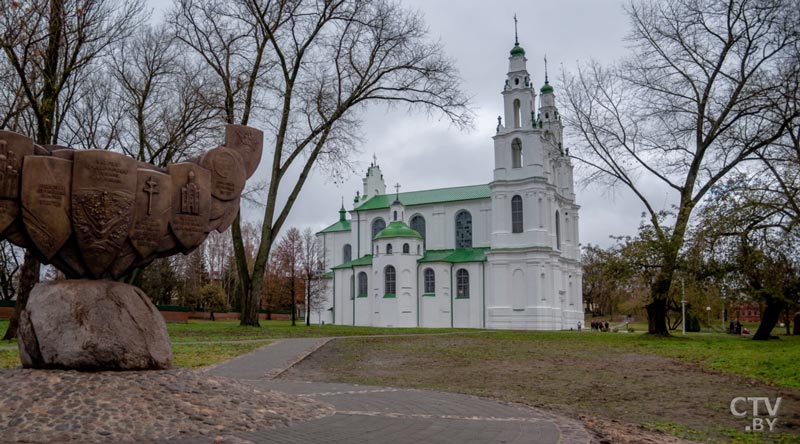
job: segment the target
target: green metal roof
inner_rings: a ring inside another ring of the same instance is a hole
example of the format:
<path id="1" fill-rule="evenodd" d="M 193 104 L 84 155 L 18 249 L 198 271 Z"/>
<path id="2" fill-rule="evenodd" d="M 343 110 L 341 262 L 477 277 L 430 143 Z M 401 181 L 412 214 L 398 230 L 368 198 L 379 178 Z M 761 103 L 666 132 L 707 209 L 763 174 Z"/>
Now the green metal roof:
<path id="1" fill-rule="evenodd" d="M 549 93 L 553 92 L 553 87 L 546 81 L 545 83 L 540 90 L 541 93 Z"/>
<path id="2" fill-rule="evenodd" d="M 390 238 L 422 238 L 420 233 L 410 228 L 408 225 L 401 221 L 393 221 L 385 228 L 376 234 L 374 238 L 375 240 L 379 239 Z"/>
<path id="3" fill-rule="evenodd" d="M 334 277 L 333 272 L 329 272 L 331 271 L 324 273 L 321 277 L 324 279 L 331 279 Z"/>
<path id="4" fill-rule="evenodd" d="M 423 258 L 422 258 L 417 261 L 421 263 L 434 262 L 463 263 L 468 262 L 482 262 L 486 260 L 485 252 L 490 249 L 487 247 L 480 248 L 471 248 L 443 250 L 427 250 Z"/>
<path id="5" fill-rule="evenodd" d="M 355 266 L 372 265 L 372 255 L 370 254 L 361 257 L 352 261 L 341 264 L 332 268 L 333 270 L 339 269 L 343 269 L 350 268 Z"/>
<path id="6" fill-rule="evenodd" d="M 516 56 L 523 55 L 525 54 L 525 50 L 517 43 L 515 43 L 515 45 L 510 52 L 511 56 Z"/>
<path id="7" fill-rule="evenodd" d="M 476 185 L 428 190 L 399 193 L 399 198 L 406 207 L 410 206 L 459 201 L 489 198 L 491 197 L 490 189 L 488 184 Z M 389 208 L 395 197 L 392 195 L 377 195 L 369 199 L 356 209 L 358 211 Z"/>
<path id="8" fill-rule="evenodd" d="M 345 231 L 351 231 L 351 220 L 346 220 L 342 221 L 340 220 L 319 232 L 321 233 L 338 232 Z"/>

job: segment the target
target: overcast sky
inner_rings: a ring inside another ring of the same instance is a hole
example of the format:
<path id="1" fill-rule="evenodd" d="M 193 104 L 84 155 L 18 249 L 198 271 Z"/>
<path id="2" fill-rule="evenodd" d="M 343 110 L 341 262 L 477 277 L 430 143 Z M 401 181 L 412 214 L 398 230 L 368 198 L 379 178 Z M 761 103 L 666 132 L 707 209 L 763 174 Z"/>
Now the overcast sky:
<path id="1" fill-rule="evenodd" d="M 528 69 L 537 88 L 544 82 L 543 57 L 547 54 L 550 77 L 558 100 L 560 69 L 574 70 L 577 62 L 593 59 L 609 63 L 625 54 L 624 37 L 629 26 L 622 7 L 624 2 L 615 0 L 566 0 L 543 2 L 468 0 L 455 1 L 435 0 L 407 0 L 402 3 L 423 13 L 432 38 L 441 42 L 460 70 L 462 87 L 473 100 L 475 127 L 471 132 L 460 132 L 444 121 L 407 113 L 405 109 L 389 110 L 373 107 L 364 118 L 364 142 L 356 159 L 356 169 L 351 178 L 343 183 L 334 183 L 325 175 L 315 174 L 309 179 L 287 222 L 288 226 L 322 228 L 337 220 L 342 197 L 350 210 L 355 192 L 362 190 L 361 179 L 375 153 L 389 189 L 398 181 L 404 191 L 486 183 L 492 179 L 493 159 L 492 137 L 502 108 L 501 92 L 508 66 L 508 56 L 514 42 L 514 13 L 519 19 L 519 38 L 528 58 Z M 576 192 L 580 211 L 580 239 L 583 244 L 610 244 L 609 235 L 635 234 L 643 207 L 631 194 L 622 189 L 611 192 L 598 187 L 578 188 Z M 168 0 L 148 0 L 155 9 L 154 19 L 172 2 Z M 245 208 L 245 218 L 259 220 L 259 209 Z M 670 204 L 665 192 L 662 200 L 654 187 L 655 201 Z M 576 168 L 576 180 L 582 176 L 580 168 Z"/>

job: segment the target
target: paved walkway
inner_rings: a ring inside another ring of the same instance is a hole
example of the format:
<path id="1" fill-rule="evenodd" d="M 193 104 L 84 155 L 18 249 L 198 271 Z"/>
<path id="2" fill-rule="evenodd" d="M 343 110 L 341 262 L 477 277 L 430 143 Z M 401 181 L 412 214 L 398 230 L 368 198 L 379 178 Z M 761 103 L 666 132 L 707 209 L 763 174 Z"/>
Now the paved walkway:
<path id="1" fill-rule="evenodd" d="M 318 349 L 333 338 L 305 338 L 301 339 L 281 339 L 247 354 L 207 369 L 212 374 L 239 379 L 252 385 L 315 398 L 333 405 L 338 412 L 329 417 L 258 432 L 236 434 L 230 442 L 261 444 L 283 443 L 288 444 L 364 444 L 371 443 L 394 444 L 450 444 L 535 443 L 588 444 L 591 438 L 578 421 L 556 416 L 531 408 L 505 404 L 472 396 L 421 390 L 277 380 L 273 378 Z M 170 440 L 170 444 L 177 444 L 182 440 Z"/>

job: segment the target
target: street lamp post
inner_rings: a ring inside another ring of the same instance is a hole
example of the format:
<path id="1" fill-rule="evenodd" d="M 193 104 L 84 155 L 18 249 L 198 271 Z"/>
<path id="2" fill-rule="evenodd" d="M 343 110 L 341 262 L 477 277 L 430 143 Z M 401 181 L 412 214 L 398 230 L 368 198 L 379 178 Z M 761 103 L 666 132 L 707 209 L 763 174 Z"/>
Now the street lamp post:
<path id="1" fill-rule="evenodd" d="M 682 334 L 686 335 L 686 324 L 685 309 L 686 305 L 685 294 L 685 289 L 684 280 L 682 277 L 681 281 L 682 287 L 682 299 L 681 304 L 682 302 Z"/>
<path id="2" fill-rule="evenodd" d="M 722 286 L 721 293 L 723 302 L 722 307 L 722 328 L 723 332 L 725 332 L 727 327 L 726 322 L 725 316 L 726 312 L 726 290 L 723 282 L 723 288 Z"/>
<path id="3" fill-rule="evenodd" d="M 708 320 L 709 327 L 711 327 L 710 316 L 711 307 L 709 306 L 706 307 L 707 312 Z"/>

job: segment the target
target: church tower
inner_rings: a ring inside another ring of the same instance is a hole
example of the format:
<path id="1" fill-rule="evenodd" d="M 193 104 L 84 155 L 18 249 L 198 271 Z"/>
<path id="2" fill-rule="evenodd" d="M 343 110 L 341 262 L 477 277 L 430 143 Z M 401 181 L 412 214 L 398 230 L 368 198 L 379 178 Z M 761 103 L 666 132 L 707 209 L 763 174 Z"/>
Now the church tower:
<path id="1" fill-rule="evenodd" d="M 361 197 L 361 201 L 365 201 L 374 196 L 386 194 L 386 188 L 382 173 L 379 166 L 378 167 L 376 156 L 367 171 L 366 175 L 363 179 L 363 192 Z"/>
<path id="2" fill-rule="evenodd" d="M 572 166 L 563 144 L 561 119 L 556 105 L 554 89 L 547 78 L 545 61 L 545 81 L 540 90 L 539 107 L 535 112 L 537 94 L 527 68 L 526 54 L 517 37 L 515 17 L 515 41 L 509 57 L 508 70 L 502 92 L 504 117 L 499 117 L 494 142 L 495 165 L 491 190 L 491 248 L 487 253 L 490 291 L 487 291 L 486 324 L 487 328 L 557 329 L 575 327 L 578 321 L 583 322 L 581 278 L 578 245 L 578 210 L 573 189 Z"/>

